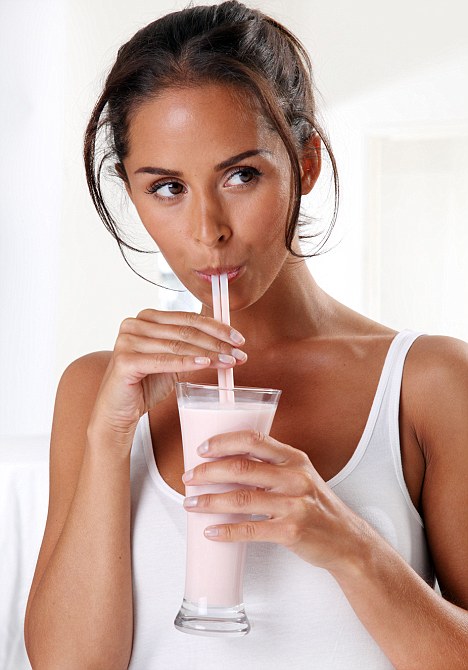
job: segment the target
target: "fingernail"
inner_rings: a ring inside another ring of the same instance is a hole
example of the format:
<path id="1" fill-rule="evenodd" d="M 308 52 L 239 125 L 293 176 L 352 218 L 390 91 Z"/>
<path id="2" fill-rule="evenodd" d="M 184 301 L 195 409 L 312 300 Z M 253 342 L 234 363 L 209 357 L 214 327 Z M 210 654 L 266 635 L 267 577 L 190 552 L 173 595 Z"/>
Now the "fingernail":
<path id="1" fill-rule="evenodd" d="M 197 453 L 200 455 L 207 453 L 209 449 L 209 445 L 208 441 L 204 441 L 197 449 Z"/>
<path id="2" fill-rule="evenodd" d="M 219 531 L 217 527 L 207 527 L 204 531 L 204 535 L 207 537 L 215 537 L 219 535 Z"/>
<path id="3" fill-rule="evenodd" d="M 241 345 L 245 343 L 245 339 L 239 332 L 234 329 L 231 329 L 230 336 L 231 341 L 235 344 Z"/>
<path id="4" fill-rule="evenodd" d="M 247 358 L 247 354 L 238 349 L 234 348 L 233 350 L 232 348 L 232 354 L 237 360 L 241 361 L 245 361 Z"/>
<path id="5" fill-rule="evenodd" d="M 236 359 L 232 356 L 224 354 L 220 354 L 219 353 L 218 358 L 221 363 L 230 364 L 232 365 L 236 363 Z"/>
<path id="6" fill-rule="evenodd" d="M 198 503 L 198 496 L 193 496 L 191 497 L 186 497 L 184 501 L 184 507 L 195 507 Z"/>
<path id="7" fill-rule="evenodd" d="M 190 481 L 193 477 L 193 469 L 191 469 L 183 474 L 182 479 L 184 483 Z"/>
<path id="8" fill-rule="evenodd" d="M 209 357 L 195 357 L 194 362 L 196 363 L 194 364 L 204 365 L 209 364 L 211 361 Z"/>

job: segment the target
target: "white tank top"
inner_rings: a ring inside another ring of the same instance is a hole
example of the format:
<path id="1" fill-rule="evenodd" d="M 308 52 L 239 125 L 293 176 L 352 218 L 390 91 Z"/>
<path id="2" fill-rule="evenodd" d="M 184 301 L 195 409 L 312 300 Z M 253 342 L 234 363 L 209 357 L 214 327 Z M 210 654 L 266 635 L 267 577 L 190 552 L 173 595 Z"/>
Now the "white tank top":
<path id="1" fill-rule="evenodd" d="M 176 670 L 264 670 L 294 668 L 298 670 L 386 670 L 393 667 L 358 619 L 334 578 L 325 570 L 311 565 L 280 545 L 269 543 L 248 543 L 243 598 L 252 630 L 243 638 L 223 639 L 190 635 L 176 631 L 173 622 L 183 600 L 185 577 L 185 541 L 186 513 L 182 505 L 183 496 L 168 486 L 157 470 L 152 447 L 148 415 L 144 414 L 140 420 L 135 434 L 131 457 L 132 521 L 131 533 L 134 600 L 134 638 L 130 670 L 159 670 L 169 668 Z M 393 546 L 421 577 L 433 585 L 433 571 L 428 552 L 422 519 L 412 503 L 403 477 L 399 439 L 399 402 L 403 365 L 408 350 L 419 334 L 403 330 L 393 340 L 388 352 L 368 420 L 356 449 L 346 466 L 327 483 L 345 503 L 368 522 Z"/>

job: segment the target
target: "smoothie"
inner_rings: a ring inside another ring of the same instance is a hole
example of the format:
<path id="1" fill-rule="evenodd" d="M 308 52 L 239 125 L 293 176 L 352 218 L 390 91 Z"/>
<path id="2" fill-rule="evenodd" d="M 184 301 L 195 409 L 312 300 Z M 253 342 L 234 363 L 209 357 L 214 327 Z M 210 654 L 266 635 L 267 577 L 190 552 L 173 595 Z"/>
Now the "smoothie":
<path id="1" fill-rule="evenodd" d="M 204 537 L 203 531 L 207 526 L 225 523 L 236 523 L 249 519 L 251 515 L 231 514 L 205 514 L 193 513 L 188 515 L 187 524 L 187 564 L 185 598 L 198 606 L 231 607 L 242 603 L 242 577 L 245 558 L 246 543 L 229 543 L 213 542 Z M 270 431 L 277 405 L 264 405 L 260 403 L 218 403 L 206 408 L 206 403 L 188 403 L 179 407 L 184 454 L 184 470 L 192 469 L 199 464 L 213 459 L 201 458 L 196 452 L 197 446 L 214 434 L 254 429 L 266 434 Z M 186 495 L 191 496 L 206 493 L 221 493 L 242 487 L 236 484 L 220 485 L 211 485 L 202 486 L 186 486 Z"/>
<path id="2" fill-rule="evenodd" d="M 185 592 L 181 608 L 174 622 L 175 627 L 180 631 L 198 635 L 222 635 L 235 636 L 248 634 L 250 626 L 243 604 L 243 575 L 247 542 L 236 543 L 211 541 L 204 536 L 204 530 L 207 526 L 229 523 L 237 523 L 250 519 L 250 514 L 207 514 L 187 511 L 187 543 Z M 203 458 L 195 452 L 203 442 L 215 435 L 245 430 L 255 430 L 268 434 L 272 424 L 281 391 L 273 389 L 266 389 L 234 387 L 227 390 L 216 386 L 191 384 L 177 381 L 176 388 L 181 427 L 185 470 L 192 469 L 199 464 L 213 459 Z M 239 488 L 250 488 L 235 482 L 228 484 L 207 484 L 199 486 L 186 485 L 186 496 L 208 493 L 222 493 Z"/>

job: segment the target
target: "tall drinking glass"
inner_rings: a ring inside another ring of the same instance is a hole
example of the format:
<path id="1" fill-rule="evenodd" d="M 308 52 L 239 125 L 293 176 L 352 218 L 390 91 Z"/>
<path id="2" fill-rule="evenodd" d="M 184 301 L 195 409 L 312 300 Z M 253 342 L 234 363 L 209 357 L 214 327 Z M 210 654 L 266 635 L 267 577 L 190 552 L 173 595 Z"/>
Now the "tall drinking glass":
<path id="1" fill-rule="evenodd" d="M 250 628 L 243 601 L 243 577 L 246 548 L 246 542 L 235 543 L 210 541 L 204 535 L 204 529 L 210 525 L 240 522 L 252 518 L 245 514 L 221 514 L 187 513 L 187 544 L 185 592 L 181 608 L 174 622 L 176 629 L 191 634 L 235 637 L 247 634 Z M 228 393 L 230 401 L 224 401 L 218 386 L 200 385 L 183 382 L 177 382 L 176 389 L 182 436 L 185 471 L 191 469 L 203 462 L 216 459 L 201 458 L 196 452 L 197 446 L 215 434 L 253 429 L 269 435 L 281 391 L 272 389 L 238 387 Z M 210 493 L 223 493 L 243 486 L 236 484 L 186 486 L 186 496 Z"/>

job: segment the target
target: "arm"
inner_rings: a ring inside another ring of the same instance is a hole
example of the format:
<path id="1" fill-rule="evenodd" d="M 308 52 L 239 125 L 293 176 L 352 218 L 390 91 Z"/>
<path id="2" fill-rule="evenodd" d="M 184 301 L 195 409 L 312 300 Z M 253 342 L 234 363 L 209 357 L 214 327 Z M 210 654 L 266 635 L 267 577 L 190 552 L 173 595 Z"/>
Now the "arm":
<path id="1" fill-rule="evenodd" d="M 367 541 L 360 542 L 360 554 L 354 556 L 351 561 L 330 571 L 339 584 L 358 617 L 382 649 L 397 670 L 442 670 L 447 667 L 453 670 L 463 670 L 466 666 L 466 653 L 468 642 L 468 614 L 466 610 L 442 598 L 403 560 L 399 554 L 376 533 L 370 533 Z"/>
<path id="2" fill-rule="evenodd" d="M 177 372 L 233 367 L 243 363 L 235 358 L 237 337 L 231 328 L 210 318 L 191 313 L 144 310 L 135 319 L 129 318 L 122 322 L 113 352 L 92 354 L 73 362 L 63 375 L 58 388 L 51 440 L 49 510 L 45 533 L 30 593 L 25 620 L 26 647 L 34 669 L 59 670 L 116 670 L 127 668 L 131 653 L 133 627 L 130 546 L 130 452 L 139 418 L 167 397 L 172 390 Z"/>
<path id="3" fill-rule="evenodd" d="M 133 627 L 130 552 L 130 509 L 129 454 L 116 449 L 111 436 L 93 434 L 88 431 L 88 422 L 106 364 L 106 354 L 91 354 L 72 363 L 63 374 L 57 392 L 51 439 L 49 508 L 46 528 L 27 606 L 25 622 L 25 643 L 34 670 L 61 668 L 82 669 L 127 668 L 131 651 Z"/>
<path id="4" fill-rule="evenodd" d="M 196 466 L 190 484 L 236 482 L 260 487 L 264 490 L 199 496 L 197 505 L 186 509 L 190 512 L 220 513 L 237 512 L 268 515 L 270 520 L 218 526 L 218 536 L 209 536 L 212 541 L 265 541 L 283 544 L 310 563 L 329 570 L 339 584 L 357 615 L 397 670 L 463 670 L 466 666 L 468 642 L 468 551 L 467 513 L 468 501 L 468 345 L 455 339 L 425 337 L 413 345 L 417 354 L 408 358 L 407 395 L 414 430 L 425 456 L 426 470 L 422 494 L 423 512 L 429 545 L 443 597 L 437 594 L 370 525 L 349 509 L 323 482 L 304 453 L 264 436 L 246 432 L 210 438 L 206 457 L 233 457 Z M 243 459 L 243 454 L 260 460 Z"/>
<path id="5" fill-rule="evenodd" d="M 405 392 L 415 434 L 425 457 L 426 467 L 421 499 L 427 537 L 443 599 L 431 589 L 376 533 L 371 542 L 362 544 L 363 553 L 354 564 L 336 570 L 334 574 L 360 619 L 398 669 L 406 670 L 450 668 L 454 670 L 465 668 L 467 663 L 468 635 L 468 486 L 468 346 L 461 341 L 443 337 L 425 337 L 416 342 L 407 361 L 404 382 L 408 385 Z"/>

